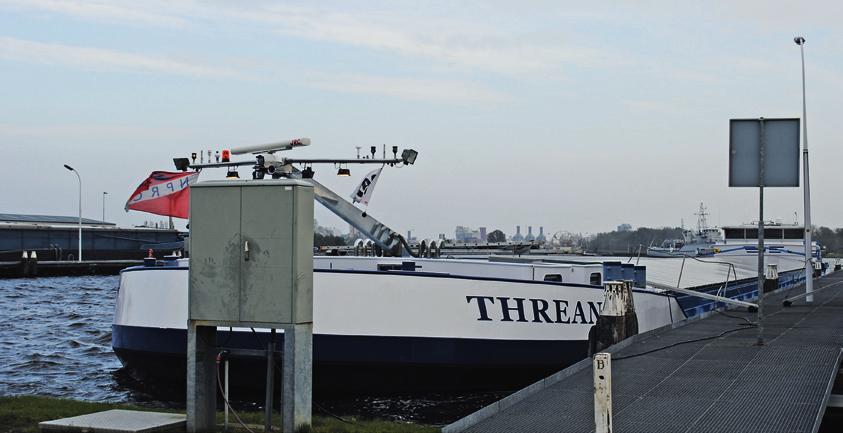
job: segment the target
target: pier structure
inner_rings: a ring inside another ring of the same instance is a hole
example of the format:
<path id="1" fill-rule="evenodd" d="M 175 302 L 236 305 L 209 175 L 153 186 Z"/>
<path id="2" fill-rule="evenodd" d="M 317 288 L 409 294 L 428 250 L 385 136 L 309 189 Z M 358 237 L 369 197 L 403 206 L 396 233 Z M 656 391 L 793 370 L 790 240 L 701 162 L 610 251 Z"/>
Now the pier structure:
<path id="1" fill-rule="evenodd" d="M 755 315 L 744 310 L 714 311 L 627 339 L 604 350 L 611 355 L 611 407 L 613 431 L 622 432 L 818 432 L 828 406 L 834 406 L 841 396 L 832 394 L 843 354 L 843 273 L 836 272 L 815 281 L 814 302 L 806 303 L 803 297 L 793 296 L 804 292 L 804 284 L 766 294 L 764 300 L 763 345 L 758 345 Z M 592 358 L 587 358 L 443 428 L 442 432 L 595 432 L 595 383 Z"/>
<path id="2" fill-rule="evenodd" d="M 46 261 L 34 260 L 30 257 L 33 252 L 26 253 L 28 257 L 17 261 L 0 261 L 0 278 L 42 277 L 59 276 L 104 275 L 117 275 L 122 270 L 128 267 L 142 265 L 143 260 L 95 260 L 78 262 L 74 261 L 58 261 L 50 260 Z"/>

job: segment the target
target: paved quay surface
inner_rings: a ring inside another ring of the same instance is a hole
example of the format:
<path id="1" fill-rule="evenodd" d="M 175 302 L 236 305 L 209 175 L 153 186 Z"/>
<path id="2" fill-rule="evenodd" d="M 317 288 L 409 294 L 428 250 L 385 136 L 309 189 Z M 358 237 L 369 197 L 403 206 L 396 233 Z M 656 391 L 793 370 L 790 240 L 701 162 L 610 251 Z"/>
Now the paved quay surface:
<path id="1" fill-rule="evenodd" d="M 168 430 L 186 425 L 186 416 L 182 414 L 147 412 L 114 409 L 80 416 L 39 423 L 39 429 L 43 431 L 95 433 L 144 433 Z"/>
<path id="2" fill-rule="evenodd" d="M 680 326 L 640 335 L 609 349 L 612 354 L 613 431 L 626 433 L 639 432 L 655 433 L 662 432 L 814 432 L 819 428 L 840 363 L 843 344 L 843 271 L 815 280 L 814 303 L 806 304 L 802 298 L 787 309 L 781 305 L 784 298 L 805 292 L 802 285 L 765 296 L 764 346 L 757 346 L 758 329 L 747 322 L 756 320 L 757 314 L 734 310 L 688 321 Z M 593 382 L 591 360 L 587 359 L 444 428 L 443 432 L 594 432 Z"/>

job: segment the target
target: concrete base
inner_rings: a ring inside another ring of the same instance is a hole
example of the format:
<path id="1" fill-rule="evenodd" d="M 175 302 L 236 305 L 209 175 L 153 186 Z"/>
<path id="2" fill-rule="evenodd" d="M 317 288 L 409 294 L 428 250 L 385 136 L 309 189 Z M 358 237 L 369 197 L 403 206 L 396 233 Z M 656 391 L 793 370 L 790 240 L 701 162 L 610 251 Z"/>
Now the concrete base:
<path id="1" fill-rule="evenodd" d="M 46 431 L 105 433 L 125 433 L 152 432 L 185 426 L 186 416 L 182 414 L 132 411 L 126 410 L 110 410 L 107 411 L 39 423 L 39 430 Z"/>
<path id="2" fill-rule="evenodd" d="M 187 396 L 186 400 L 187 420 L 187 432 L 194 433 L 214 431 L 215 424 L 217 388 L 218 388 L 216 358 L 217 353 L 216 344 L 216 327 L 208 326 L 199 326 L 195 321 L 189 321 L 188 325 L 187 376 Z"/>
<path id="3" fill-rule="evenodd" d="M 284 329 L 284 351 L 282 369 L 282 398 L 281 405 L 283 433 L 293 433 L 300 428 L 311 424 L 312 398 L 312 323 L 288 325 Z"/>

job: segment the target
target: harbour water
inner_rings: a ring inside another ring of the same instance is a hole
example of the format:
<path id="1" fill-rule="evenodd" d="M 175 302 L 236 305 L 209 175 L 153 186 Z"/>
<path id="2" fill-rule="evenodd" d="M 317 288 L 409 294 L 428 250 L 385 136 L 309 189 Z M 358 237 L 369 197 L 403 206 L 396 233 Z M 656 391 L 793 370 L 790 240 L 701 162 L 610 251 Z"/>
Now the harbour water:
<path id="1" fill-rule="evenodd" d="M 101 401 L 132 401 L 132 391 L 120 385 L 115 375 L 121 364 L 111 351 L 110 323 L 118 282 L 117 276 L 91 276 L 87 277 L 65 277 L 30 279 L 0 279 L 0 376 L 0 395 L 39 395 Z"/>
<path id="2" fill-rule="evenodd" d="M 83 277 L 56 277 L 29 279 L 0 279 L 0 392 L 0 396 L 36 395 L 104 402 L 126 402 L 150 406 L 179 408 L 184 406 L 183 387 L 176 384 L 171 388 L 139 383 L 121 370 L 121 365 L 111 348 L 111 324 L 119 276 L 87 276 Z M 317 401 L 313 408 L 316 413 L 335 414 L 346 417 L 372 417 L 430 424 L 446 424 L 505 396 L 508 391 L 475 394 L 441 394 L 402 396 L 371 396 Z M 237 407 L 259 410 L 262 405 L 262 397 L 251 400 L 234 400 Z"/>

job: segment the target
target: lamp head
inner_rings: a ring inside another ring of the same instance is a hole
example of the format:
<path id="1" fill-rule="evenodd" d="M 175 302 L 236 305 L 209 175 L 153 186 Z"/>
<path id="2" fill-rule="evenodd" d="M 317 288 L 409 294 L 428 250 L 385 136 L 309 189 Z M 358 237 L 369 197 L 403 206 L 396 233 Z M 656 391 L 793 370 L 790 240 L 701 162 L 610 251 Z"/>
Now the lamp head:
<path id="1" fill-rule="evenodd" d="M 800 36 L 796 36 L 798 37 L 794 37 L 794 42 L 798 45 L 802 46 L 805 42 L 806 41 L 804 37 Z"/>
<path id="2" fill-rule="evenodd" d="M 414 164 L 418 154 L 418 152 L 412 149 L 404 149 L 402 153 L 401 157 L 404 163 L 410 165 Z"/>
<path id="3" fill-rule="evenodd" d="M 64 164 L 64 166 L 67 170 L 71 171 L 75 171 L 72 167 L 66 164 Z"/>
<path id="4" fill-rule="evenodd" d="M 173 158 L 173 161 L 176 169 L 181 171 L 185 171 L 189 168 L 190 162 L 188 158 Z"/>

